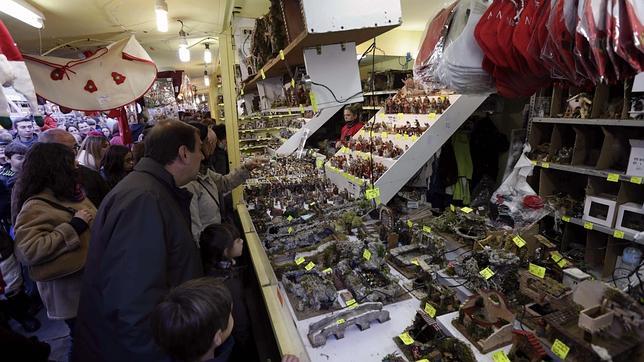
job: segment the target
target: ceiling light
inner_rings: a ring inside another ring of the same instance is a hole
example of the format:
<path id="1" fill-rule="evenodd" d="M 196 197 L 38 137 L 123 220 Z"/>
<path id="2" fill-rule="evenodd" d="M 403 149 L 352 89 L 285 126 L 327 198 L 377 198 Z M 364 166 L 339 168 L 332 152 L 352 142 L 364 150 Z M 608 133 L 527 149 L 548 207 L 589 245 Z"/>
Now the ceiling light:
<path id="1" fill-rule="evenodd" d="M 202 94 L 201 97 L 201 101 L 203 102 L 207 101 L 206 100 L 205 94 Z"/>
<path id="2" fill-rule="evenodd" d="M 44 15 L 32 6 L 20 0 L 0 0 L 0 11 L 8 15 L 24 22 L 38 29 L 42 29 L 44 25 Z"/>
<path id="3" fill-rule="evenodd" d="M 156 0 L 155 5 L 156 20 L 157 28 L 158 32 L 168 32 L 168 9 L 167 4 L 165 0 Z"/>
<path id="4" fill-rule="evenodd" d="M 189 50 L 185 32 L 183 29 L 183 22 L 180 20 L 176 20 L 181 23 L 181 28 L 179 32 L 179 38 L 180 36 L 179 45 L 179 57 L 180 61 L 185 63 L 190 62 L 190 50 Z"/>
<path id="5" fill-rule="evenodd" d="M 207 70 L 204 70 L 204 83 L 206 87 L 209 87 L 210 85 L 210 80 L 208 75 Z"/>
<path id="6" fill-rule="evenodd" d="M 208 43 L 205 43 L 204 57 L 204 61 L 206 64 L 210 64 L 212 61 L 212 54 L 210 50 L 209 45 Z"/>

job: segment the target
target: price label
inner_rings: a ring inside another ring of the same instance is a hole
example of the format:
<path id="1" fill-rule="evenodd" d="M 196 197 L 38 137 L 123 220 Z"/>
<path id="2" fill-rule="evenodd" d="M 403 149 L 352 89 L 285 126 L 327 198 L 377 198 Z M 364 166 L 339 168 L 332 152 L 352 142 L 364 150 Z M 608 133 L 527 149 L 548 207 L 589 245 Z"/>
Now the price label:
<path id="1" fill-rule="evenodd" d="M 502 350 L 498 350 L 492 354 L 492 358 L 494 362 L 511 362 L 510 359 L 506 356 L 504 351 Z"/>
<path id="2" fill-rule="evenodd" d="M 362 179 L 358 179 L 356 180 L 358 185 L 361 186 L 364 184 L 364 180 Z"/>
<path id="3" fill-rule="evenodd" d="M 570 222 L 571 221 L 571 217 L 569 216 L 563 216 L 561 217 L 562 221 L 566 222 Z"/>
<path id="4" fill-rule="evenodd" d="M 370 250 L 369 249 L 365 249 L 363 252 L 363 258 L 368 261 L 371 259 L 372 254 Z"/>
<path id="5" fill-rule="evenodd" d="M 427 303 L 426 302 L 424 310 L 430 317 L 434 318 L 436 315 L 436 310 L 431 304 Z"/>
<path id="6" fill-rule="evenodd" d="M 293 79 L 291 79 L 291 87 L 294 88 L 295 88 L 295 80 Z"/>
<path id="7" fill-rule="evenodd" d="M 316 162 L 316 166 L 318 169 L 322 169 L 324 165 L 324 159 L 317 159 Z"/>
<path id="8" fill-rule="evenodd" d="M 309 262 L 305 267 L 305 270 L 309 271 L 315 267 L 315 264 L 313 262 Z"/>
<path id="9" fill-rule="evenodd" d="M 589 230 L 593 230 L 593 223 L 589 222 L 584 222 L 584 225 L 583 225 L 585 229 Z"/>
<path id="10" fill-rule="evenodd" d="M 300 257 L 296 259 L 295 260 L 295 264 L 299 266 L 300 265 L 305 262 L 305 258 L 301 257 Z"/>
<path id="11" fill-rule="evenodd" d="M 517 247 L 521 248 L 525 246 L 526 244 L 526 242 L 521 236 L 517 235 L 512 239 L 517 246 Z"/>
<path id="12" fill-rule="evenodd" d="M 317 113 L 318 111 L 318 106 L 316 98 L 315 93 L 311 91 L 312 92 L 309 92 L 310 99 L 311 101 L 311 105 L 314 113 Z"/>
<path id="13" fill-rule="evenodd" d="M 349 149 L 343 146 L 342 148 L 341 146 L 340 152 L 346 154 L 350 153 Z"/>
<path id="14" fill-rule="evenodd" d="M 546 168 L 546 169 L 550 168 L 550 164 L 546 162 L 542 162 L 541 165 L 542 168 Z"/>
<path id="15" fill-rule="evenodd" d="M 378 198 L 380 195 L 380 193 L 379 188 L 372 188 L 374 189 L 369 189 L 365 191 L 366 199 L 369 200 L 370 200 Z"/>
<path id="16" fill-rule="evenodd" d="M 330 268 L 326 268 L 328 269 L 324 269 L 322 272 L 325 274 L 330 274 L 332 273 L 332 269 Z"/>
<path id="17" fill-rule="evenodd" d="M 301 112 L 302 114 L 306 111 L 304 111 L 304 107 L 301 103 L 299 106 L 300 110 L 300 114 Z"/>
<path id="18" fill-rule="evenodd" d="M 426 233 L 431 233 L 432 230 L 431 227 L 427 226 L 423 226 L 423 232 Z"/>
<path id="19" fill-rule="evenodd" d="M 566 358 L 570 350 L 570 348 L 558 339 L 556 339 L 551 348 L 552 352 L 558 357 L 562 359 L 562 360 Z"/>
<path id="20" fill-rule="evenodd" d="M 397 117 L 398 120 L 402 120 L 404 118 L 404 114 L 402 113 L 398 113 L 396 117 Z"/>
<path id="21" fill-rule="evenodd" d="M 338 319 L 336 322 L 336 324 L 340 325 L 345 323 L 346 321 L 343 319 Z"/>
<path id="22" fill-rule="evenodd" d="M 352 299 L 346 302 L 346 306 L 350 308 L 348 309 L 353 309 L 357 307 L 358 305 L 355 299 Z"/>
<path id="23" fill-rule="evenodd" d="M 468 207 L 464 207 L 460 209 L 462 210 L 461 211 L 467 214 L 467 213 L 471 213 L 473 210 L 473 209 Z"/>
<path id="24" fill-rule="evenodd" d="M 563 269 L 564 268 L 568 265 L 569 262 L 565 259 L 563 258 L 557 262 L 557 265 L 561 268 Z"/>
<path id="25" fill-rule="evenodd" d="M 241 94 L 243 97 L 244 93 L 244 88 L 241 88 L 240 92 L 240 96 Z"/>
<path id="26" fill-rule="evenodd" d="M 402 342 L 406 345 L 410 345 L 414 343 L 414 339 L 410 336 L 408 332 L 405 332 L 401 334 L 400 333 L 399 337 Z"/>
<path id="27" fill-rule="evenodd" d="M 531 160 L 531 164 L 534 166 L 538 165 L 537 164 L 537 161 L 533 160 Z"/>
<path id="28" fill-rule="evenodd" d="M 383 139 L 388 138 L 388 133 L 386 132 L 382 132 L 381 135 Z"/>
<path id="29" fill-rule="evenodd" d="M 419 263 L 418 258 L 415 258 L 411 260 L 411 262 L 413 265 L 420 266 Z"/>
<path id="30" fill-rule="evenodd" d="M 411 141 L 415 142 L 418 138 L 418 136 L 414 135 L 411 136 Z"/>
<path id="31" fill-rule="evenodd" d="M 614 237 L 618 239 L 624 239 L 625 234 L 624 232 L 619 230 L 615 230 L 613 234 Z"/>
<path id="32" fill-rule="evenodd" d="M 412 228 L 414 224 L 412 224 L 414 223 L 410 220 L 407 221 L 407 226 L 410 228 Z"/>
<path id="33" fill-rule="evenodd" d="M 266 77 L 265 73 L 263 69 L 260 69 L 260 73 L 261 77 L 263 80 L 267 78 Z"/>
<path id="34" fill-rule="evenodd" d="M 630 178 L 630 182 L 636 184 L 642 184 L 642 177 L 635 177 L 635 176 Z"/>
<path id="35" fill-rule="evenodd" d="M 287 219 L 287 221 L 291 222 L 293 219 L 293 218 L 290 214 Z"/>
<path id="36" fill-rule="evenodd" d="M 485 280 L 489 280 L 495 273 L 488 267 L 486 267 L 486 268 L 480 271 L 480 275 L 484 277 Z"/>
<path id="37" fill-rule="evenodd" d="M 453 212 L 455 212 L 455 208 L 456 210 L 455 206 L 450 204 L 450 210 Z"/>
<path id="38" fill-rule="evenodd" d="M 410 138 L 408 134 L 404 134 L 403 138 L 405 139 L 403 140 L 409 140 Z"/>
<path id="39" fill-rule="evenodd" d="M 551 257 L 553 261 L 558 262 L 562 259 L 563 259 L 563 256 L 557 251 L 552 251 L 551 253 Z"/>
<path id="40" fill-rule="evenodd" d="M 415 362 L 431 362 L 427 359 L 422 359 L 417 361 Z"/>
<path id="41" fill-rule="evenodd" d="M 293 227 L 289 227 L 288 230 L 287 230 L 289 234 L 293 233 L 294 230 Z"/>
<path id="42" fill-rule="evenodd" d="M 531 274 L 543 279 L 545 276 L 546 269 L 543 267 L 539 266 L 535 264 L 530 263 L 529 266 L 529 271 Z"/>
<path id="43" fill-rule="evenodd" d="M 281 60 L 285 60 L 284 51 L 282 50 L 279 51 L 279 56 Z"/>
<path id="44" fill-rule="evenodd" d="M 618 182 L 619 180 L 619 174 L 611 173 L 609 173 L 607 177 L 607 181 L 612 182 Z"/>
<path id="45" fill-rule="evenodd" d="M 433 113 L 429 113 L 428 116 L 429 120 L 435 120 L 436 118 L 436 113 L 432 112 Z"/>

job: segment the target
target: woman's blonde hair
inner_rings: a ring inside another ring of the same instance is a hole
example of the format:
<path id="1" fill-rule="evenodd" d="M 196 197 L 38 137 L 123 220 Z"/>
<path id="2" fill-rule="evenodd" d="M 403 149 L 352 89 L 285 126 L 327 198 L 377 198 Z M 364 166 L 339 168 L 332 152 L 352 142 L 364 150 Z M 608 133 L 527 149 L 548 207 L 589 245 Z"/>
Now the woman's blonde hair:
<path id="1" fill-rule="evenodd" d="M 77 160 L 82 164 L 86 166 L 94 165 L 97 171 L 100 170 L 103 153 L 103 150 L 109 147 L 109 143 L 102 133 L 100 136 L 96 135 L 90 135 L 82 142 L 80 151 Z"/>

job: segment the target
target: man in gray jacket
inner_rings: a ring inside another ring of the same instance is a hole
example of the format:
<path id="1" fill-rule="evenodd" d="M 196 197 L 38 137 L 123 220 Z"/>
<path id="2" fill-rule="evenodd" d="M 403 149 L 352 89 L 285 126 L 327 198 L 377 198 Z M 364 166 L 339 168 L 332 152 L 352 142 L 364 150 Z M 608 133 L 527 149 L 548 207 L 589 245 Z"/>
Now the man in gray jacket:
<path id="1" fill-rule="evenodd" d="M 149 314 L 170 289 L 186 281 L 202 276 L 201 259 L 192 237 L 189 207 L 192 194 L 180 188 L 196 178 L 203 157 L 199 135 L 195 127 L 176 121 L 169 121 L 156 125 L 145 139 L 145 156 L 128 175 L 106 196 L 96 216 L 83 280 L 72 359 L 78 361 L 169 361 L 169 357 L 164 354 L 154 342 L 148 320 Z"/>

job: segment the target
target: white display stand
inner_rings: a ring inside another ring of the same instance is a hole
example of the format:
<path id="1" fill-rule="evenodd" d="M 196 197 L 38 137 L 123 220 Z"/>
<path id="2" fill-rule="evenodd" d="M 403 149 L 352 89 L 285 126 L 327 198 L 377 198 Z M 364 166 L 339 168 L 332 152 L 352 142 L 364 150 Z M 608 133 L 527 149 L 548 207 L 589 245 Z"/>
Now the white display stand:
<path id="1" fill-rule="evenodd" d="M 494 361 L 491 355 L 499 349 L 485 354 L 480 353 L 478 349 L 459 331 L 453 326 L 452 321 L 458 318 L 458 311 L 436 317 L 436 319 L 443 331 L 452 336 L 458 339 L 469 346 L 473 353 L 477 362 L 486 361 Z M 511 348 L 511 344 L 500 349 L 505 352 L 506 356 L 509 352 Z"/>

